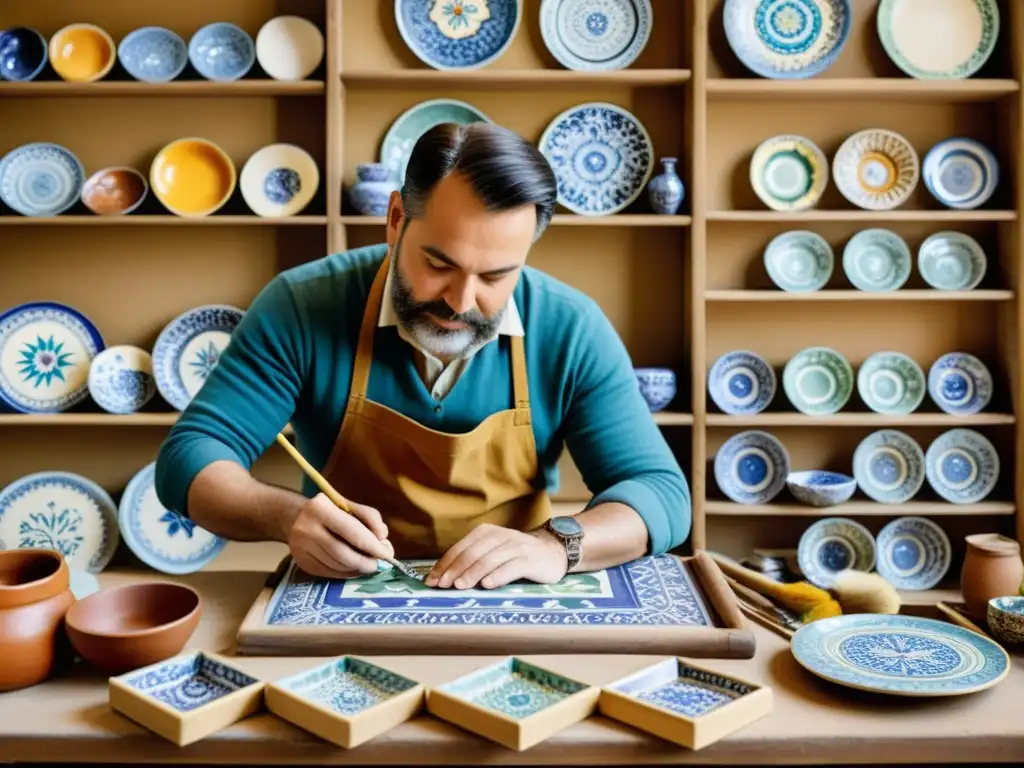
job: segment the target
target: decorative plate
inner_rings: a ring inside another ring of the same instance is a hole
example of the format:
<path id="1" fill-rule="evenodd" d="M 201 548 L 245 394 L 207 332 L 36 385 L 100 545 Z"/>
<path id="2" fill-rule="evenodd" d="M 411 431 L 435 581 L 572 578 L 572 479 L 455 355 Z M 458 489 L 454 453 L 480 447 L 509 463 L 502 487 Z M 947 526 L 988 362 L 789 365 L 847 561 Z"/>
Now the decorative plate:
<path id="1" fill-rule="evenodd" d="M 887 229 L 875 228 L 862 231 L 852 237 L 844 248 L 843 259 L 843 268 L 846 275 L 855 288 L 869 292 L 889 292 L 898 290 L 905 284 L 911 273 L 913 258 L 909 246 L 899 235 Z"/>
<path id="2" fill-rule="evenodd" d="M 389 129 L 382 142 L 380 153 L 380 162 L 389 168 L 393 180 L 400 185 L 404 184 L 407 163 L 416 143 L 421 136 L 436 125 L 449 122 L 465 125 L 477 122 L 491 122 L 490 118 L 468 103 L 452 99 L 436 99 L 423 102 L 414 106 L 398 117 Z"/>
<path id="3" fill-rule="evenodd" d="M 806 414 L 818 415 L 838 412 L 848 401 L 853 391 L 854 373 L 849 361 L 841 354 L 827 347 L 810 347 L 801 351 L 786 364 L 783 374 L 783 387 L 788 399 L 797 410 Z"/>
<path id="4" fill-rule="evenodd" d="M 785 486 L 790 469 L 790 458 L 783 444 L 772 435 L 762 431 L 752 430 L 734 435 L 723 444 L 715 456 L 714 469 L 716 482 L 723 493 L 733 501 L 742 504 L 763 504 L 774 498 Z"/>
<path id="5" fill-rule="evenodd" d="M 986 365 L 978 358 L 967 353 L 953 352 L 944 355 L 934 362 L 929 371 L 928 384 L 929 394 L 938 407 L 944 412 L 957 415 L 971 415 L 981 412 L 991 401 L 993 390 L 993 379 Z"/>
<path id="6" fill-rule="evenodd" d="M 245 314 L 242 310 L 226 305 L 206 305 L 186 311 L 170 322 L 160 333 L 153 349 L 153 367 L 158 391 L 169 404 L 180 411 L 185 409 L 218 362 L 221 354 L 228 344 L 232 333 Z"/>
<path id="7" fill-rule="evenodd" d="M 915 190 L 920 179 L 920 162 L 914 147 L 902 136 L 892 131 L 877 129 L 867 129 L 854 134 L 846 139 L 836 152 L 833 160 L 832 173 L 839 191 L 851 203 L 865 210 L 892 210 L 903 204 Z"/>
<path id="8" fill-rule="evenodd" d="M 780 135 L 768 139 L 760 144 L 753 154 L 750 165 L 750 181 L 757 197 L 770 209 L 780 211 L 799 211 L 809 209 L 816 205 L 828 183 L 829 171 L 827 160 L 820 148 L 808 139 L 794 135 Z"/>
<path id="9" fill-rule="evenodd" d="M 900 504 L 912 499 L 920 489 L 925 479 L 925 455 L 919 444 L 904 432 L 884 428 L 869 435 L 856 447 L 853 459 L 853 471 L 859 487 L 868 497 L 879 503 L 888 504 Z"/>
<path id="10" fill-rule="evenodd" d="M 39 217 L 56 216 L 70 209 L 79 201 L 81 189 L 85 179 L 85 169 L 80 160 L 67 147 L 47 142 L 37 142 L 20 146 L 7 153 L 0 161 L 0 200 L 14 211 L 26 216 Z"/>
<path id="11" fill-rule="evenodd" d="M 572 107 L 559 115 L 548 125 L 538 143 L 538 148 L 550 163 L 557 179 L 558 203 L 574 213 L 589 216 L 599 216 L 617 213 L 632 204 L 644 190 L 653 172 L 654 152 L 651 139 L 644 125 L 630 112 L 611 103 L 591 102 Z"/>
<path id="12" fill-rule="evenodd" d="M 157 496 L 155 488 L 155 461 L 140 470 L 129 482 L 119 503 L 118 520 L 121 536 L 135 555 L 150 567 L 167 574 L 177 575 L 196 572 L 215 559 L 226 545 L 226 541 L 198 526 L 191 520 L 164 507 Z"/>
<path id="13" fill-rule="evenodd" d="M 873 354 L 865 360 L 858 371 L 857 382 L 858 392 L 862 400 L 873 412 L 891 415 L 900 415 L 913 413 L 922 403 L 927 389 L 925 374 L 921 368 L 911 357 L 898 352 L 884 351 Z"/>
<path id="14" fill-rule="evenodd" d="M 979 243 L 972 237 L 964 233 L 952 231 L 943 231 L 929 236 L 919 248 L 917 259 L 918 270 L 926 283 L 939 290 L 971 290 L 977 287 L 985 276 L 987 268 L 987 255 Z"/>
<path id="15" fill-rule="evenodd" d="M 770 241 L 764 253 L 764 264 L 769 277 L 780 289 L 790 292 L 810 292 L 819 290 L 825 286 L 831 278 L 834 267 L 834 254 L 830 245 L 822 236 L 810 231 L 799 230 L 786 232 L 776 236 Z"/>
<path id="16" fill-rule="evenodd" d="M 246 203 L 257 215 L 265 217 L 288 217 L 302 212 L 318 190 L 320 181 L 319 170 L 315 161 L 307 151 L 293 144 L 285 143 L 276 143 L 261 148 L 246 161 L 239 178 L 240 190 Z"/>
<path id="17" fill-rule="evenodd" d="M 939 79 L 966 78 L 976 73 L 991 56 L 999 37 L 1000 17 L 996 0 L 881 0 L 877 13 L 878 36 L 887 54 L 899 68 L 912 77 L 920 79 Z"/>
<path id="18" fill-rule="evenodd" d="M 975 430 L 959 428 L 947 431 L 937 437 L 928 448 L 925 458 L 926 475 L 929 483 L 938 495 L 951 503 L 964 504 L 977 503 L 987 497 L 995 487 L 1000 473 L 1000 459 L 995 447 L 985 436 Z"/>
<path id="19" fill-rule="evenodd" d="M 724 29 L 728 43 L 739 60 L 755 74 L 771 79 L 795 79 L 812 77 L 828 69 L 838 58 L 849 37 L 851 27 L 852 13 L 849 0 L 726 0 L 723 13 Z"/>
<path id="20" fill-rule="evenodd" d="M 100 332 L 86 316 L 71 307 L 53 302 L 30 302 L 12 308 L 0 315 L 0 402 L 17 411 L 27 413 L 54 413 L 66 411 L 84 400 L 88 395 L 88 372 L 92 359 L 106 347 Z"/>
<path id="21" fill-rule="evenodd" d="M 957 209 L 975 209 L 987 202 L 995 192 L 999 181 L 999 166 L 996 156 L 982 143 L 972 139 L 959 138 L 946 140 L 935 145 L 924 158 L 923 175 L 926 187 L 936 200 L 947 207 Z"/>
<path id="22" fill-rule="evenodd" d="M 136 29 L 123 38 L 118 46 L 117 53 L 119 61 L 127 73 L 136 80 L 153 83 L 164 83 L 174 80 L 183 72 L 189 61 L 187 44 L 178 34 L 171 30 L 160 26 L 148 26 Z"/>
<path id="23" fill-rule="evenodd" d="M 760 413 L 771 403 L 777 388 L 777 382 L 774 370 L 762 357 L 750 351 L 740 350 L 727 353 L 718 358 L 710 370 L 708 378 L 708 392 L 714 402 L 724 413 L 736 415 L 750 415 Z"/>
<path id="24" fill-rule="evenodd" d="M 94 402 L 107 412 L 117 414 L 127 414 L 137 412 L 151 400 L 157 391 L 152 369 L 152 358 L 149 352 L 136 346 L 122 345 L 107 348 L 94 358 L 89 368 L 87 381 L 89 393 Z"/>
<path id="25" fill-rule="evenodd" d="M 190 39 L 188 49 L 189 59 L 196 71 L 205 79 L 224 82 L 239 80 L 249 72 L 256 60 L 255 44 L 251 36 L 239 26 L 229 22 L 213 22 L 199 29 Z"/>
<path id="26" fill-rule="evenodd" d="M 604 71 L 625 69 L 635 62 L 647 44 L 653 24 L 653 12 L 649 0 L 542 0 L 540 11 L 540 29 L 545 45 L 554 57 L 567 69 L 581 71 Z"/>
<path id="27" fill-rule="evenodd" d="M 869 572 L 874 568 L 876 556 L 875 540 L 867 528 L 851 519 L 834 517 L 818 520 L 807 529 L 800 538 L 797 555 L 799 567 L 805 577 L 812 583 L 823 588 L 830 588 L 834 585 L 836 574 L 847 569 Z"/>
<path id="28" fill-rule="evenodd" d="M 89 479 L 70 472 L 46 471 L 23 476 L 0 490 L 0 549 L 41 548 L 60 552 L 71 568 L 97 573 L 103 570 L 111 559 L 119 543 L 117 509 L 109 494 L 101 487 Z"/>
<path id="29" fill-rule="evenodd" d="M 424 63 L 437 70 L 473 69 L 482 67 L 494 61 L 504 54 L 517 32 L 523 15 L 522 0 L 395 0 L 395 14 L 398 31 L 409 49 Z"/>
<path id="30" fill-rule="evenodd" d="M 884 526 L 877 536 L 877 572 L 894 587 L 901 590 L 930 590 L 940 583 L 950 568 L 952 555 L 949 538 L 942 528 L 927 518 L 909 516 L 896 519 Z"/>

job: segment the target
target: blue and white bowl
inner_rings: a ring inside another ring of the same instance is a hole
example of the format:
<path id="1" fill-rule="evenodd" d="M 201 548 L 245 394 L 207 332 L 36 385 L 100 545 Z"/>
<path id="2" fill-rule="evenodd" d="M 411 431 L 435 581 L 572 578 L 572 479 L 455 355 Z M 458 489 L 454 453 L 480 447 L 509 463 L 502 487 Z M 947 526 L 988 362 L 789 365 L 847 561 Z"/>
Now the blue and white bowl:
<path id="1" fill-rule="evenodd" d="M 307 207 L 319 188 L 320 178 L 318 166 L 310 153 L 296 145 L 288 143 L 276 143 L 264 147 L 253 154 L 246 162 L 239 177 L 239 186 L 244 200 L 253 212 L 262 217 L 287 217 L 299 214 Z"/>
<path id="2" fill-rule="evenodd" d="M 46 38 L 35 29 L 27 27 L 13 27 L 0 32 L 0 79 L 17 82 L 32 81 L 43 71 L 48 60 L 48 44 Z"/>
<path id="3" fill-rule="evenodd" d="M 968 504 L 977 503 L 985 499 L 995 487 L 1000 473 L 1000 458 L 993 444 L 983 435 L 975 430 L 959 428 L 947 431 L 937 437 L 928 448 L 925 458 L 926 475 L 930 485 L 940 497 L 954 504 Z"/>
<path id="4" fill-rule="evenodd" d="M 858 445 L 853 458 L 853 473 L 860 489 L 871 499 L 881 504 L 899 504 L 910 500 L 917 494 L 925 480 L 925 455 L 919 444 L 910 436 L 899 430 L 883 429 L 870 434 Z"/>
<path id="5" fill-rule="evenodd" d="M 72 151 L 62 145 L 46 142 L 38 142 L 22 145 L 8 152 L 0 161 L 0 200 L 17 213 L 33 217 L 52 217 L 65 212 L 79 202 L 85 178 L 85 167 Z"/>
<path id="6" fill-rule="evenodd" d="M 816 507 L 828 507 L 841 504 L 849 500 L 857 488 L 856 480 L 851 476 L 838 472 L 819 470 L 791 472 L 787 478 L 787 487 L 795 498 L 804 503 Z"/>
<path id="7" fill-rule="evenodd" d="M 201 76 L 209 80 L 225 82 L 239 80 L 249 72 L 256 60 L 255 44 L 251 36 L 238 26 L 229 22 L 214 22 L 199 29 L 190 39 L 188 51 L 191 64 Z"/>
<path id="8" fill-rule="evenodd" d="M 777 380 L 774 370 L 768 362 L 754 352 L 738 350 L 724 354 L 716 360 L 708 374 L 708 392 L 715 404 L 725 413 L 735 415 L 752 415 L 762 412 L 771 403 L 777 388 Z"/>
<path id="9" fill-rule="evenodd" d="M 1013 644 L 1024 643 L 1024 597 L 1017 595 L 992 598 L 988 603 L 986 620 L 989 629 L 998 641 Z"/>
<path id="10" fill-rule="evenodd" d="M 419 59 L 432 68 L 440 70 L 455 70 L 480 68 L 500 58 L 508 48 L 518 31 L 523 15 L 522 0 L 450 0 L 446 2 L 426 2 L 422 0 L 395 0 L 394 12 L 398 30 L 404 42 Z"/>
<path id="11" fill-rule="evenodd" d="M 189 53 L 187 45 L 181 36 L 169 29 L 158 26 L 147 26 L 134 30 L 121 40 L 117 50 L 118 60 L 130 76 L 139 81 L 154 83 L 163 83 L 172 81 L 183 72 L 189 61 Z"/>
<path id="12" fill-rule="evenodd" d="M 122 345 L 108 348 L 99 353 L 90 364 L 88 378 L 88 390 L 93 401 L 108 413 L 125 414 L 139 412 L 155 395 L 157 390 L 152 370 L 152 358 L 148 352 L 136 346 Z"/>
<path id="13" fill-rule="evenodd" d="M 782 290 L 790 292 L 812 292 L 824 288 L 832 277 L 834 266 L 834 253 L 829 243 L 820 235 L 812 231 L 799 230 L 785 232 L 773 238 L 767 246 L 763 256 L 766 271 L 773 283 Z"/>
<path id="14" fill-rule="evenodd" d="M 786 479 L 790 472 L 790 458 L 783 444 L 771 434 L 761 431 L 751 430 L 736 434 L 724 443 L 715 456 L 714 469 L 716 482 L 723 494 L 736 503 L 751 505 L 767 503 L 777 496 L 786 485 Z"/>
<path id="15" fill-rule="evenodd" d="M 896 519 L 884 526 L 876 538 L 877 554 L 877 571 L 891 586 L 901 590 L 930 590 L 940 583 L 950 568 L 952 555 L 949 538 L 942 528 L 927 518 L 909 516 Z"/>
<path id="16" fill-rule="evenodd" d="M 998 186 L 1000 172 L 998 160 L 993 152 L 981 142 L 968 138 L 954 138 L 940 142 L 931 148 L 924 159 L 922 174 L 926 187 L 937 201 L 948 208 L 959 209 L 975 209 L 985 204 L 994 194 Z"/>
<path id="17" fill-rule="evenodd" d="M 657 412 L 662 410 L 670 404 L 677 392 L 677 380 L 674 372 L 664 368 L 636 368 L 635 373 L 640 391 L 651 412 Z"/>
<path id="18" fill-rule="evenodd" d="M 980 359 L 967 353 L 959 352 L 951 352 L 942 356 L 934 362 L 929 371 L 928 380 L 928 391 L 932 399 L 941 410 L 947 413 L 963 416 L 976 414 L 984 410 L 991 400 L 993 392 L 993 378 L 987 367 Z"/>
<path id="19" fill-rule="evenodd" d="M 557 61 L 570 70 L 585 71 L 604 71 L 625 69 L 634 63 L 647 45 L 653 25 L 653 12 L 650 0 L 542 0 L 540 11 L 540 31 L 545 45 Z"/>
<path id="20" fill-rule="evenodd" d="M 805 578 L 813 584 L 826 589 L 834 586 L 836 577 L 844 569 L 869 572 L 874 568 L 876 557 L 876 547 L 874 538 L 866 527 L 851 519 L 836 517 L 818 520 L 804 532 L 799 542 L 797 556 L 799 566 Z"/>

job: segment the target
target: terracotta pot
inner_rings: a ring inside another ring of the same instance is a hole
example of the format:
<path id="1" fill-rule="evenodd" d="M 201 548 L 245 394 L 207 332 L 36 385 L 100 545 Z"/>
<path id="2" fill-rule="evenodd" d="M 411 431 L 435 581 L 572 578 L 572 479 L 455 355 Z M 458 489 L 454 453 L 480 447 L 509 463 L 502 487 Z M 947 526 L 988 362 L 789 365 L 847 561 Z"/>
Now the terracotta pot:
<path id="1" fill-rule="evenodd" d="M 76 601 L 69 587 L 70 573 L 65 559 L 56 551 L 41 549 L 0 550 L 0 691 L 10 691 L 35 685 L 47 679 L 56 667 L 71 660 L 71 650 L 65 638 L 64 621 L 67 610 Z"/>
<path id="2" fill-rule="evenodd" d="M 998 534 L 977 534 L 966 537 L 967 549 L 961 575 L 961 588 L 968 611 L 974 616 L 984 618 L 987 614 L 988 603 L 992 598 L 1018 594 L 1024 579 L 1024 562 L 1021 558 L 1021 548 L 1019 542 Z"/>

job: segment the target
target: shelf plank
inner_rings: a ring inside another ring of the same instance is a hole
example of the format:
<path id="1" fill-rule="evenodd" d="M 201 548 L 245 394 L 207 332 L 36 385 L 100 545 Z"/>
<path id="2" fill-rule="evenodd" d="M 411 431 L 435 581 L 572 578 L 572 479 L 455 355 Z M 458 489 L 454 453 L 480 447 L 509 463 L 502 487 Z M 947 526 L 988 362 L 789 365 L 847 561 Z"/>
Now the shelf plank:
<path id="1" fill-rule="evenodd" d="M 710 500 L 705 502 L 705 512 L 710 515 L 725 516 L 767 517 L 788 516 L 829 517 L 837 515 L 852 516 L 1006 516 L 1015 514 L 1015 505 L 1011 502 L 994 501 L 960 505 L 939 501 L 912 501 L 895 505 L 890 505 L 867 501 L 852 501 L 832 507 L 819 508 L 801 504 L 777 504 L 747 505 L 724 501 Z"/>
<path id="2" fill-rule="evenodd" d="M 899 210 L 891 211 L 845 210 L 840 211 L 816 210 L 789 212 L 766 210 L 720 210 L 707 212 L 707 220 L 717 222 L 759 222 L 770 223 L 793 222 L 823 223 L 828 222 L 926 222 L 933 223 L 978 222 L 1015 222 L 1019 216 L 1015 210 L 966 210 L 944 209 L 940 210 Z"/>
<path id="3" fill-rule="evenodd" d="M 825 78 L 801 80 L 772 80 L 752 78 L 738 79 L 713 78 L 706 81 L 709 100 L 737 100 L 752 101 L 785 99 L 807 101 L 849 100 L 860 97 L 874 100 L 963 102 L 990 100 L 1017 93 L 1020 89 L 1019 82 L 1011 79 L 918 80 L 906 78 Z"/>
<path id="4" fill-rule="evenodd" d="M 101 81 L 93 83 L 75 83 L 58 81 L 0 82 L 0 98 L 47 97 L 165 97 L 216 97 L 311 96 L 324 94 L 326 84 L 322 81 L 281 81 L 266 79 L 254 79 L 222 83 L 204 80 L 186 81 L 174 81 L 162 84 L 154 84 L 137 81 Z"/>
<path id="5" fill-rule="evenodd" d="M 480 69 L 459 72 L 457 87 L 461 90 L 486 89 L 510 89 L 524 87 L 548 90 L 571 89 L 590 85 L 601 86 L 679 86 L 689 82 L 693 73 L 687 69 L 634 69 L 598 72 L 586 72 L 556 69 Z M 426 69 L 353 71 L 341 73 L 342 82 L 348 87 L 400 90 L 408 90 L 432 85 L 452 87 L 451 73 Z"/>
<path id="6" fill-rule="evenodd" d="M 684 413 L 659 412 L 652 414 L 656 424 L 663 426 L 685 426 L 692 425 L 694 420 L 692 414 Z"/>
<path id="7" fill-rule="evenodd" d="M 300 215 L 289 217 L 263 217 L 255 215 L 214 215 L 203 217 L 185 217 L 173 215 L 130 215 L 105 216 L 95 215 L 63 215 L 51 217 L 30 217 L 15 215 L 0 215 L 0 226 L 130 226 L 325 226 L 328 220 L 326 216 L 310 215 Z"/>
<path id="8" fill-rule="evenodd" d="M 552 220 L 552 226 L 611 227 L 685 227 L 691 225 L 691 217 L 683 215 L 629 214 L 620 214 L 595 217 L 570 214 L 556 214 Z M 354 215 L 345 215 L 340 217 L 341 224 L 353 226 L 384 226 L 385 217 Z"/>
<path id="9" fill-rule="evenodd" d="M 874 292 L 854 290 L 823 290 L 811 292 L 790 292 L 779 290 L 713 290 L 705 291 L 705 300 L 712 302 L 738 302 L 742 303 L 769 302 L 886 301 L 976 301 L 981 302 L 1004 301 L 1013 301 L 1014 295 L 1013 290 L 989 289 L 978 289 L 967 291 L 946 291 L 934 289 L 903 289 L 889 292 Z"/>
<path id="10" fill-rule="evenodd" d="M 890 415 L 875 413 L 841 413 L 820 416 L 791 412 L 777 412 L 745 416 L 737 416 L 716 413 L 707 415 L 706 424 L 710 427 L 809 427 L 813 426 L 878 428 L 883 427 L 973 427 L 1011 425 L 1015 423 L 1014 414 L 992 413 L 982 413 L 969 416 L 960 416 L 942 413 L 915 413 L 904 415 Z"/>

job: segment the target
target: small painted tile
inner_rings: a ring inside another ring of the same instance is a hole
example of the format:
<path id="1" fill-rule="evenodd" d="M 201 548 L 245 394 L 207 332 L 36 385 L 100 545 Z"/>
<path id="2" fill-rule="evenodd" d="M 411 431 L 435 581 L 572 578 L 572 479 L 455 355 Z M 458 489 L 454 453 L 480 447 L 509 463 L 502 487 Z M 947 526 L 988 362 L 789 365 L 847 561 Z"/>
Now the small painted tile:
<path id="1" fill-rule="evenodd" d="M 325 706 L 343 716 L 356 715 L 417 686 L 416 682 L 362 660 L 349 657 L 344 657 L 323 666 L 277 683 L 288 690 Z"/>
<path id="2" fill-rule="evenodd" d="M 195 653 L 154 668 L 150 668 L 133 676 L 128 676 L 123 679 L 133 689 L 167 705 L 180 712 L 190 712 L 243 688 L 258 683 L 256 679 L 221 662 L 212 659 L 201 653 Z"/>
<path id="3" fill-rule="evenodd" d="M 584 689 L 585 685 L 562 677 L 533 666 L 514 658 L 509 658 L 502 662 L 447 686 L 447 691 L 475 704 L 514 718 L 521 719 L 536 714 Z"/>

